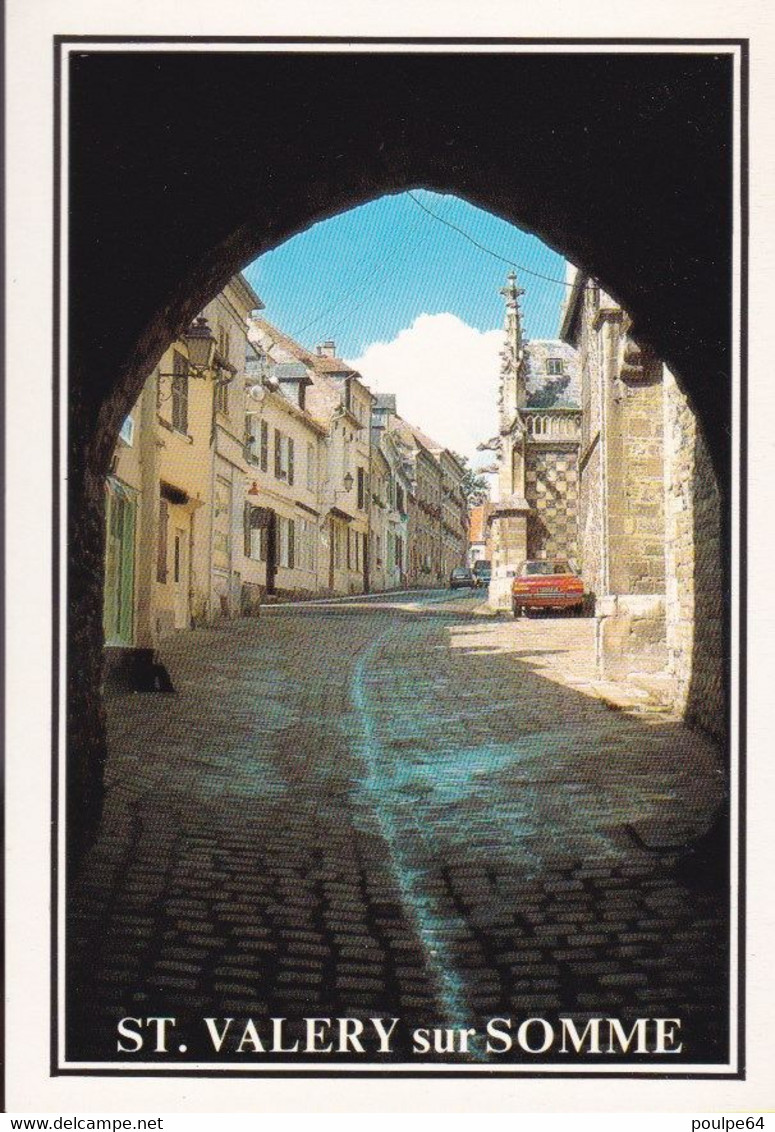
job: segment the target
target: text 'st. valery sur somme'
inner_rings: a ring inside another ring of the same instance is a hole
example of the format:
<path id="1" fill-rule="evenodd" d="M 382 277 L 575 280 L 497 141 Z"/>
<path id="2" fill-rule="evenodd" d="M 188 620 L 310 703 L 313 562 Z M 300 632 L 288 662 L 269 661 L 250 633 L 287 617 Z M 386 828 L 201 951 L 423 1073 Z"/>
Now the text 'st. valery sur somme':
<path id="1" fill-rule="evenodd" d="M 483 1033 L 472 1027 L 414 1027 L 410 1033 L 413 1054 L 468 1052 L 479 1044 L 490 1054 L 542 1054 L 551 1051 L 568 1054 L 669 1054 L 682 1052 L 680 1018 L 637 1018 L 627 1022 L 614 1018 L 590 1018 L 580 1025 L 567 1016 L 556 1019 L 498 1017 L 489 1019 Z M 303 1019 L 305 1031 L 303 1039 L 293 1038 L 287 1033 L 285 1018 L 259 1018 L 207 1017 L 202 1019 L 215 1053 L 302 1055 L 306 1054 L 388 1054 L 394 1051 L 392 1041 L 402 1022 L 398 1017 L 373 1017 L 365 1021 L 352 1017 L 333 1018 L 313 1017 Z M 177 1021 L 172 1017 L 123 1017 L 118 1024 L 117 1051 L 124 1053 L 136 1053 L 151 1048 L 155 1053 L 185 1052 L 186 1046 L 178 1044 Z"/>

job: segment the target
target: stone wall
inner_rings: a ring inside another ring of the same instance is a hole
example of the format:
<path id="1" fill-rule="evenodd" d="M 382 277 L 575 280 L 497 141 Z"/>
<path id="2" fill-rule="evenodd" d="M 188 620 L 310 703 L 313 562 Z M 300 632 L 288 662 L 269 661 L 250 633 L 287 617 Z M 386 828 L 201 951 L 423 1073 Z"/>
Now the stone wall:
<path id="1" fill-rule="evenodd" d="M 525 472 L 525 498 L 531 508 L 527 531 L 527 557 L 566 556 L 576 560 L 578 556 L 578 453 L 576 447 L 568 446 L 555 448 L 527 446 Z"/>
<path id="2" fill-rule="evenodd" d="M 607 425 L 608 436 L 609 582 L 610 592 L 620 594 L 658 594 L 665 591 L 664 515 L 663 385 L 660 369 L 633 383 L 618 377 L 611 392 Z"/>
<path id="3" fill-rule="evenodd" d="M 579 563 L 585 582 L 585 588 L 592 598 L 605 592 L 604 540 L 606 529 L 603 484 L 603 461 L 605 457 L 605 446 L 602 439 L 603 417 L 603 385 L 600 334 L 593 327 L 593 321 L 599 308 L 600 290 L 590 286 L 585 288 L 582 297 L 583 306 L 580 321 L 579 353 L 582 378 L 581 407 L 581 443 L 579 457 Z"/>
<path id="4" fill-rule="evenodd" d="M 710 458 L 691 406 L 669 371 L 665 371 L 665 407 L 666 595 L 667 668 L 675 687 L 675 702 L 688 720 L 720 739 L 725 734 L 724 657 L 724 597 L 721 554 L 721 499 Z"/>

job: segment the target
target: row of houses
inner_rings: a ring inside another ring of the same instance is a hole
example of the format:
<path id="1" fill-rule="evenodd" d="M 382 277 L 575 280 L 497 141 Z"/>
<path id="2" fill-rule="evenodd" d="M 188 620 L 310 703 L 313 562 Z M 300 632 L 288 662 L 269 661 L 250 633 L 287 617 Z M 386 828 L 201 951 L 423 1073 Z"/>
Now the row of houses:
<path id="1" fill-rule="evenodd" d="M 328 340 L 310 352 L 263 318 L 263 303 L 242 276 L 236 276 L 178 341 L 171 344 L 146 382 L 121 431 L 106 484 L 105 639 L 108 646 L 149 650 L 173 631 L 255 612 L 263 601 L 319 595 L 341 595 L 445 584 L 451 568 L 465 561 L 468 518 L 462 486 L 465 469 L 460 459 L 399 416 L 394 395 L 374 395 Z"/>

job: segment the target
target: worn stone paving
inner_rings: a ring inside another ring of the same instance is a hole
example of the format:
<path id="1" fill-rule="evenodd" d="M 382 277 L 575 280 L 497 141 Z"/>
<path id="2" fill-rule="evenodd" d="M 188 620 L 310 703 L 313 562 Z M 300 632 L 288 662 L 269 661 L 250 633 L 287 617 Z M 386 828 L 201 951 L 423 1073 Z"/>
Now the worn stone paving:
<path id="1" fill-rule="evenodd" d="M 340 607 L 267 611 L 258 619 L 177 635 L 162 650 L 178 693 L 109 697 L 108 793 L 102 829 L 70 901 L 68 935 L 68 1057 L 115 1061 L 118 1018 L 166 1015 L 178 1020 L 169 1054 L 141 1053 L 181 1061 L 215 1059 L 202 1018 L 255 1018 L 268 1033 L 270 1017 L 286 1017 L 288 1041 L 300 1036 L 304 1017 L 398 1017 L 393 1057 L 411 1059 L 408 1036 L 414 1026 L 483 1026 L 489 1017 L 669 1017 L 683 1019 L 684 1060 L 715 1062 L 726 1057 L 726 897 L 698 877 L 688 882 L 678 867 L 682 848 L 706 828 L 723 794 L 719 760 L 712 746 L 674 720 L 615 711 L 590 693 L 592 624 L 584 620 L 537 618 L 514 623 L 473 617 L 476 598 L 397 600 L 392 607 Z M 261 1062 L 254 1050 L 237 1052 L 230 1032 L 218 1059 Z M 474 1038 L 473 1058 L 485 1056 Z"/>

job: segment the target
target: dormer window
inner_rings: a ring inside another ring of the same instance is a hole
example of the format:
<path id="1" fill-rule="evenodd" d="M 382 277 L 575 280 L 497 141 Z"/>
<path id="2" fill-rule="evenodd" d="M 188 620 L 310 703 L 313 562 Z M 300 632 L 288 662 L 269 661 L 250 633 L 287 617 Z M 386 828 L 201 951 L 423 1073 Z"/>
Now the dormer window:
<path id="1" fill-rule="evenodd" d="M 546 371 L 547 375 L 560 376 L 563 374 L 563 358 L 551 357 L 546 359 Z"/>

